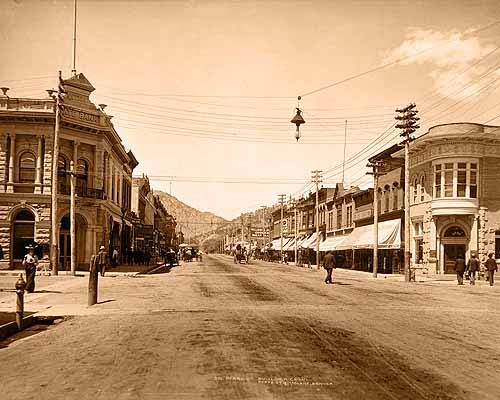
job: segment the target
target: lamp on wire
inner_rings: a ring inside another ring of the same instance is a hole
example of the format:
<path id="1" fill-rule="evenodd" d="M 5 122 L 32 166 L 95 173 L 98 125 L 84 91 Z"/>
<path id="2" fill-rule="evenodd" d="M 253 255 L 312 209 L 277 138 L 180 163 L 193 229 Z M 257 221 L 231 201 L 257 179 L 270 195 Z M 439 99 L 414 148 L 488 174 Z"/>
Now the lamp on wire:
<path id="1" fill-rule="evenodd" d="M 297 143 L 301 136 L 300 131 L 300 125 L 305 123 L 305 121 L 301 114 L 303 112 L 300 108 L 300 103 L 296 108 L 296 114 L 292 119 L 290 122 L 296 125 L 296 130 L 295 137 L 297 141 Z M 302 96 L 298 96 L 298 101 L 300 101 Z"/>

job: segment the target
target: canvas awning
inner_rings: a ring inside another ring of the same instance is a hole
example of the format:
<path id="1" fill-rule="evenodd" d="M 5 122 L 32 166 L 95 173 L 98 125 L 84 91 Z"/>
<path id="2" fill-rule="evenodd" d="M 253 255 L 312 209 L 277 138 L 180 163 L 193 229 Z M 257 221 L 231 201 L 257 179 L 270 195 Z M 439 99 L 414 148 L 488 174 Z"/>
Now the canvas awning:
<path id="1" fill-rule="evenodd" d="M 320 252 L 322 252 L 333 251 L 338 250 L 338 246 L 342 244 L 349 236 L 345 235 L 341 236 L 339 236 L 327 237 L 324 241 L 320 242 Z"/>
<path id="2" fill-rule="evenodd" d="M 284 248 L 285 251 L 290 251 L 295 249 L 295 238 L 291 238 Z M 300 243 L 302 239 L 298 237 L 297 240 L 297 248 L 299 248 Z"/>
<path id="3" fill-rule="evenodd" d="M 312 234 L 306 239 L 301 243 L 300 247 L 305 249 L 308 248 L 315 248 L 316 246 L 316 242 L 317 232 L 315 232 Z"/>
<path id="4" fill-rule="evenodd" d="M 379 249 L 397 249 L 401 248 L 401 219 L 397 219 L 381 222 L 378 225 L 378 243 Z M 337 248 L 337 250 L 354 249 L 373 249 L 374 239 L 374 227 L 373 224 L 365 226 L 354 229 L 350 235 Z"/>
<path id="5" fill-rule="evenodd" d="M 277 238 L 279 239 L 274 239 L 270 244 L 272 245 L 272 249 L 280 251 L 281 249 L 281 238 Z M 293 238 L 285 238 L 284 236 L 283 241 L 283 248 L 285 248 L 285 245 L 291 240 L 293 240 Z"/>

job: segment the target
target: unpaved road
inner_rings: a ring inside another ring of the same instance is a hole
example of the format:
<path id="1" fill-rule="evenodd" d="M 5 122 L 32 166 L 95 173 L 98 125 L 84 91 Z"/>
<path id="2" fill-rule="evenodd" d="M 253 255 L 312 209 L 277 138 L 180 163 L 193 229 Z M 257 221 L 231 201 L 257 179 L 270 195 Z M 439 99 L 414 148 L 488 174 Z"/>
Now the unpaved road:
<path id="1" fill-rule="evenodd" d="M 193 399 L 409 399 L 500 399 L 500 290 L 483 285 L 458 287 L 451 283 L 422 283 L 410 285 L 390 279 L 373 281 L 364 274 L 347 271 L 335 271 L 336 285 L 324 285 L 322 273 L 293 267 L 268 264 L 236 265 L 227 256 L 206 257 L 202 264 L 194 263 L 175 268 L 168 274 L 135 278 L 115 278 L 103 282 L 102 290 L 112 301 L 96 306 L 97 315 L 75 317 L 44 332 L 13 343 L 0 351 L 1 399 Z"/>

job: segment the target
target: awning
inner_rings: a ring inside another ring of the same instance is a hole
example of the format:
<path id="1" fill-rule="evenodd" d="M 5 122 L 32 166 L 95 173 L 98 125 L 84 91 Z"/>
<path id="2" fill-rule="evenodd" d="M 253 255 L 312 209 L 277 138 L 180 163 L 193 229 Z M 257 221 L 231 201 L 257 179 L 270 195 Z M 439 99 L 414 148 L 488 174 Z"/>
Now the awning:
<path id="1" fill-rule="evenodd" d="M 324 241 L 320 242 L 320 252 L 334 251 L 339 249 L 337 247 L 349 237 L 348 235 L 342 235 L 344 236 L 339 236 L 327 237 Z"/>
<path id="2" fill-rule="evenodd" d="M 273 250 L 277 250 L 280 251 L 281 249 L 281 238 L 277 238 L 279 239 L 276 239 L 271 242 L 272 248 Z M 293 238 L 285 238 L 284 236 L 283 241 L 283 248 L 285 248 L 285 245 L 291 240 L 293 240 Z"/>
<path id="3" fill-rule="evenodd" d="M 401 237 L 400 233 L 401 229 L 401 219 L 397 219 L 381 222 L 378 225 L 378 243 L 379 249 L 401 249 Z M 374 237 L 374 227 L 373 224 L 365 226 L 354 229 L 350 235 L 337 248 L 337 250 L 352 249 L 373 249 Z"/>
<path id="4" fill-rule="evenodd" d="M 316 248 L 316 242 L 317 232 L 314 232 L 314 233 L 301 243 L 300 247 L 305 249 L 306 248 Z"/>
<path id="5" fill-rule="evenodd" d="M 288 242 L 284 247 L 283 250 L 285 251 L 294 250 L 295 248 L 295 238 L 291 238 Z M 301 239 L 297 238 L 298 241 Z"/>

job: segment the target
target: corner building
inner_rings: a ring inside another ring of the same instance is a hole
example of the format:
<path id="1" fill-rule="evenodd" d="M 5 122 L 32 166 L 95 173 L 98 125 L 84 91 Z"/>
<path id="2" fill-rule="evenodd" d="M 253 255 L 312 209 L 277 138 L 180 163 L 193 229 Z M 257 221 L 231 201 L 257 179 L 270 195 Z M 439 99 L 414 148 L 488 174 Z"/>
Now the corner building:
<path id="1" fill-rule="evenodd" d="M 422 267 L 424 272 L 441 274 L 454 273 L 454 264 L 458 255 L 463 255 L 468 260 L 473 252 L 477 253 L 481 262 L 485 261 L 489 252 L 495 252 L 495 259 L 500 257 L 500 127 L 469 123 L 453 123 L 433 127 L 426 133 L 415 140 L 410 147 L 410 187 L 411 251 L 413 264 Z M 404 158 L 404 153 L 400 150 L 392 156 Z"/>
<path id="2" fill-rule="evenodd" d="M 64 87 L 67 93 L 62 113 L 59 140 L 59 156 L 57 161 L 58 179 L 58 198 L 57 233 L 59 249 L 59 270 L 69 269 L 71 250 L 69 230 L 69 165 L 73 160 L 77 174 L 76 193 L 76 248 L 77 266 L 88 265 L 91 256 L 103 244 L 110 253 L 114 247 L 121 251 L 131 234 L 131 201 L 132 171 L 138 164 L 132 152 L 125 149 L 111 121 L 111 117 L 104 112 L 105 105 L 95 106 L 88 97 L 95 89 L 82 73 L 64 81 Z M 51 233 L 51 201 L 55 114 L 53 99 L 38 99 L 10 98 L 7 91 L 0 99 L 0 246 L 4 257 L 0 261 L 0 269 L 11 269 L 19 266 L 28 243 L 36 243 L 42 265 L 48 268 Z"/>

